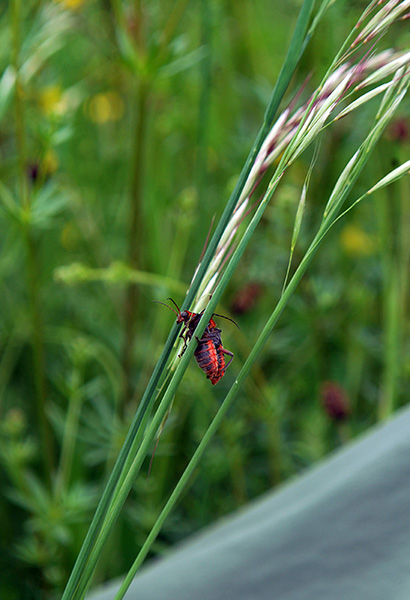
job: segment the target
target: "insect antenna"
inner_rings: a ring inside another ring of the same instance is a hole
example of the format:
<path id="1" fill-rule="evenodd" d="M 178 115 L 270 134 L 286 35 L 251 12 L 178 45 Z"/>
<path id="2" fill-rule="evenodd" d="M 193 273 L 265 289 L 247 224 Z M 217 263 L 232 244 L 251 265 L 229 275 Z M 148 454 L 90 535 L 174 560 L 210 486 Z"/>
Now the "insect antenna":
<path id="1" fill-rule="evenodd" d="M 177 309 L 179 315 L 181 313 L 180 309 L 176 303 L 172 298 L 168 297 L 167 299 L 171 301 L 175 306 Z"/>
<path id="2" fill-rule="evenodd" d="M 232 319 L 228 317 L 217 313 L 213 313 L 213 316 L 215 316 L 223 318 L 230 321 L 236 325 L 238 329 L 240 329 L 239 325 Z"/>
<path id="3" fill-rule="evenodd" d="M 167 304 L 160 301 L 154 300 L 152 302 L 158 303 L 163 305 L 167 307 L 171 310 L 178 316 L 179 316 L 180 312 L 178 307 L 174 301 L 170 298 L 167 299 L 169 299 L 174 303 L 178 310 L 178 312 L 173 308 Z"/>

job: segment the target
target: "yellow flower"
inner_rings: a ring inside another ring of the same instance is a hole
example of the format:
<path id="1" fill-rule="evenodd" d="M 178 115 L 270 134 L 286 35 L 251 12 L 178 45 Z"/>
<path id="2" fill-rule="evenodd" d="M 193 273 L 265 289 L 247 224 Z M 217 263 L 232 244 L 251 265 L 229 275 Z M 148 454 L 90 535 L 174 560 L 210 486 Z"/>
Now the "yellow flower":
<path id="1" fill-rule="evenodd" d="M 56 153 L 50 148 L 46 153 L 41 163 L 41 170 L 48 175 L 50 175 L 56 171 L 58 167 L 58 159 Z"/>
<path id="2" fill-rule="evenodd" d="M 106 122 L 119 120 L 124 115 L 124 103 L 120 95 L 115 90 L 103 93 L 99 93 L 93 96 L 89 101 L 87 108 L 87 112 L 89 117 L 93 122 L 101 124 Z"/>
<path id="3" fill-rule="evenodd" d="M 364 231 L 358 227 L 353 225 L 347 225 L 342 229 L 340 236 L 340 241 L 342 246 L 346 253 L 353 255 L 360 255 L 364 256 L 372 254 L 374 252 L 375 246 L 373 239 Z"/>
<path id="4" fill-rule="evenodd" d="M 39 98 L 39 102 L 42 109 L 46 114 L 60 114 L 64 113 L 67 109 L 67 103 L 63 96 L 63 91 L 60 85 L 51 85 L 45 87 L 40 93 Z"/>
<path id="5" fill-rule="evenodd" d="M 85 2 L 85 0 L 53 0 L 58 4 L 59 4 L 64 8 L 68 10 L 78 10 Z"/>

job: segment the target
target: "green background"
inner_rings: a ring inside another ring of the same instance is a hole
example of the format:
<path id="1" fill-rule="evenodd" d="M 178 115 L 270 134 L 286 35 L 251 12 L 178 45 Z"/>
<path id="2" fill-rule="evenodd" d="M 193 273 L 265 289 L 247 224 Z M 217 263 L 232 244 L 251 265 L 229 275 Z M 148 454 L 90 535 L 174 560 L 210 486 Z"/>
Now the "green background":
<path id="1" fill-rule="evenodd" d="M 289 44 L 300 2 L 238 1 L 119 2 L 68 0 L 54 2 L 13 0 L 0 8 L 0 278 L 1 282 L 0 345 L 0 589 L 5 600 L 57 597 L 65 584 L 106 480 L 174 318 L 168 309 L 151 302 L 172 296 L 180 305 L 197 264 L 214 215 L 219 218 L 255 138 Z M 357 208 L 332 231 L 276 329 L 196 475 L 193 485 L 164 527 L 153 549 L 156 554 L 303 470 L 407 402 L 410 367 L 408 338 L 409 182 L 405 178 Z M 222 320 L 224 346 L 236 354 L 225 378 L 213 388 L 192 360 L 156 451 L 150 476 L 140 476 L 97 568 L 96 583 L 127 571 L 167 496 L 173 488 L 280 295 L 286 270 L 295 214 L 312 152 L 293 165 L 269 206 L 217 311 L 236 319 L 241 330 Z M 305 216 L 293 262 L 298 265 L 338 175 L 372 124 L 377 104 L 370 103 L 359 113 L 345 118 L 324 137 L 311 182 Z M 287 96 L 285 106 L 303 84 L 302 99 L 308 98 L 363 8 L 362 3 L 339 1 L 327 12 L 306 51 Z M 357 185 L 357 197 L 409 155 L 408 103 L 404 102 Z M 380 42 L 379 48 L 405 49 L 410 37 L 405 21 Z M 15 68 L 21 72 L 16 86 Z"/>

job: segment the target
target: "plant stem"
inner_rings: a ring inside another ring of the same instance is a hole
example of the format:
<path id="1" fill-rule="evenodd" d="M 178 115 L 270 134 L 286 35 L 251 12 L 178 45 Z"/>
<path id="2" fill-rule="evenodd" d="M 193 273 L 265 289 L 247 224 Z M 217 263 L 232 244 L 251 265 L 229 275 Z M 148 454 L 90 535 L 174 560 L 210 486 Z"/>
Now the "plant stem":
<path id="1" fill-rule="evenodd" d="M 400 367 L 400 330 L 401 314 L 400 289 L 401 285 L 400 278 L 400 266 L 399 262 L 401 245 L 400 234 L 400 206 L 397 192 L 400 184 L 396 182 L 386 190 L 386 196 L 383 200 L 384 208 L 383 226 L 385 237 L 383 248 L 384 253 L 383 268 L 384 273 L 383 282 L 383 310 L 384 350 L 383 371 L 378 410 L 378 420 L 384 420 L 391 415 L 395 407 Z"/>
<path id="2" fill-rule="evenodd" d="M 316 234 L 289 283 L 284 290 L 276 306 L 264 327 L 242 368 L 179 481 L 153 527 L 116 596 L 116 600 L 122 600 L 136 572 L 141 565 L 158 534 L 166 518 L 176 503 L 209 444 L 240 389 L 242 383 L 260 354 L 283 311 L 327 234 L 340 217 L 341 208 L 368 159 L 373 148 L 384 129 L 391 114 L 391 110 L 387 110 L 376 124 L 342 172 L 327 204 L 322 222 Z M 214 309 L 217 302 L 242 255 L 249 240 L 261 218 L 267 204 L 270 200 L 283 174 L 281 162 L 269 185 L 268 189 L 231 258 L 197 328 L 199 339 Z M 184 368 L 184 362 L 188 360 L 193 352 L 192 344 L 190 344 L 175 374 L 151 425 L 151 429 L 157 419 L 169 395 L 174 393 L 173 384 L 177 387 L 179 380 L 178 375 Z M 139 454 L 147 443 L 151 433 L 149 429 L 140 449 Z M 410 83 L 403 81 L 402 97 Z M 116 500 L 124 493 L 120 490 L 117 495 Z"/>
<path id="3" fill-rule="evenodd" d="M 203 206 L 206 201 L 206 184 L 208 145 L 209 118 L 212 83 L 212 37 L 213 15 L 213 5 L 206 0 L 201 0 L 201 19 L 202 35 L 201 44 L 206 48 L 207 52 L 200 64 L 201 88 L 199 103 L 198 122 L 197 150 L 195 166 L 195 182 L 197 190 L 199 206 Z"/>
<path id="4" fill-rule="evenodd" d="M 147 116 L 149 92 L 149 86 L 146 81 L 142 81 L 138 90 L 137 109 L 137 118 L 138 122 L 136 126 L 133 171 L 130 199 L 130 220 L 128 257 L 130 266 L 134 268 L 141 268 L 142 230 L 142 216 L 143 179 L 145 163 L 144 161 L 146 144 Z M 133 351 L 135 340 L 135 327 L 138 296 L 138 288 L 136 284 L 130 283 L 125 291 L 124 310 L 124 336 L 122 357 L 123 373 L 122 412 L 133 397 L 132 373 Z"/>
<path id="5" fill-rule="evenodd" d="M 20 69 L 20 51 L 21 45 L 20 26 L 22 18 L 21 13 L 21 0 L 13 0 L 11 7 L 12 45 L 12 62 L 15 73 L 15 94 L 14 101 L 15 125 L 18 168 L 18 174 L 20 197 L 23 208 L 27 208 L 29 203 L 27 184 L 27 179 L 25 174 L 26 156 L 26 145 L 24 123 L 24 108 L 22 98 L 22 88 L 19 69 Z"/>
<path id="6" fill-rule="evenodd" d="M 96 544 L 103 528 L 108 527 L 107 522 L 112 513 L 111 509 L 116 489 L 120 480 L 122 481 L 128 465 L 135 455 L 135 450 L 142 435 L 154 400 L 155 390 L 167 363 L 178 332 L 178 327 L 176 322 L 172 328 L 137 411 L 126 439 L 105 489 L 71 574 L 63 595 L 63 600 L 72 600 L 81 598 L 89 584 L 89 578 L 99 554 Z M 266 112 L 264 122 L 253 145 L 234 189 L 209 244 L 182 306 L 181 310 L 189 308 L 194 299 L 203 278 L 213 257 L 219 241 L 228 223 L 251 171 L 254 161 L 271 126 L 277 110 L 300 58 L 305 38 L 307 26 L 313 6 L 313 0 L 304 0 L 289 50 Z M 175 380 L 178 384 L 195 350 L 192 343 L 181 360 Z M 215 307 L 223 288 L 220 282 L 219 293 L 211 301 L 206 311 L 206 315 L 198 327 L 204 329 L 208 318 Z M 174 378 L 170 385 L 172 391 L 174 382 Z"/>
<path id="7" fill-rule="evenodd" d="M 164 521 L 175 505 L 208 446 L 217 431 L 240 389 L 243 382 L 263 348 L 279 318 L 311 261 L 318 247 L 316 243 L 318 238 L 316 236 L 294 275 L 290 281 L 254 346 L 216 415 L 202 439 L 195 452 L 153 527 L 130 570 L 123 582 L 114 600 L 122 600 L 133 578 L 147 555 L 161 528 Z"/>
<path id="8" fill-rule="evenodd" d="M 25 121 L 22 85 L 20 75 L 20 51 L 21 47 L 20 24 L 22 19 L 21 10 L 21 0 L 13 0 L 11 8 L 12 30 L 12 61 L 16 76 L 14 105 L 17 158 L 20 200 L 23 211 L 22 232 L 26 247 L 28 288 L 29 294 L 32 329 L 33 360 L 34 380 L 36 395 L 36 409 L 42 449 L 41 450 L 45 478 L 49 485 L 51 484 L 51 473 L 53 469 L 53 446 L 45 408 L 46 400 L 45 367 L 42 320 L 40 307 L 38 267 L 38 261 L 36 248 L 31 229 L 30 216 L 31 203 L 26 174 L 26 152 Z"/>
<path id="9" fill-rule="evenodd" d="M 73 367 L 73 371 L 70 384 L 70 392 L 61 451 L 60 464 L 56 479 L 55 494 L 59 500 L 69 485 L 77 437 L 77 433 L 80 413 L 83 396 L 81 389 L 82 379 L 83 381 L 82 366 L 79 360 L 75 359 Z"/>
<path id="10" fill-rule="evenodd" d="M 25 237 L 27 249 L 27 260 L 28 280 L 30 299 L 30 306 L 32 326 L 33 359 L 34 361 L 34 381 L 35 379 L 37 417 L 41 435 L 42 455 L 45 478 L 49 485 L 51 485 L 51 475 L 54 469 L 54 454 L 53 445 L 50 428 L 46 413 L 46 393 L 45 370 L 45 357 L 43 339 L 43 327 L 38 286 L 38 264 L 36 248 L 32 239 L 30 230 L 26 229 L 25 233 Z"/>

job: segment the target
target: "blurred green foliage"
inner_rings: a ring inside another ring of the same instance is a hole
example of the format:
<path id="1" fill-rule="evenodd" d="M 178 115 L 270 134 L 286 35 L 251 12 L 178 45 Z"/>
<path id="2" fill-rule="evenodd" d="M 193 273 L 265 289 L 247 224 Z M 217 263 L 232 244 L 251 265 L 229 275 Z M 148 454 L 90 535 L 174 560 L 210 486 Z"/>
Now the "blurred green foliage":
<path id="1" fill-rule="evenodd" d="M 0 315 L 0 482 L 0 587 L 4 600 L 47 598 L 59 593 L 69 574 L 101 492 L 172 321 L 171 313 L 150 302 L 172 296 L 180 303 L 197 264 L 213 215 L 219 216 L 251 146 L 282 63 L 300 2 L 227 0 L 128 2 L 100 0 L 12 1 L 0 10 L 0 245 L 1 310 Z M 358 208 L 332 232 L 244 388 L 241 399 L 209 451 L 191 489 L 164 528 L 155 548 L 157 552 L 293 475 L 363 430 L 406 401 L 410 370 L 408 339 L 409 183 L 406 178 Z M 294 165 L 265 215 L 219 310 L 240 322 L 240 332 L 225 322 L 223 336 L 226 347 L 235 351 L 235 361 L 224 379 L 214 389 L 192 362 L 162 435 L 149 478 L 137 482 L 97 572 L 98 581 L 126 571 L 217 408 L 220 399 L 281 292 L 289 254 L 294 217 L 311 155 Z M 372 103 L 359 115 L 343 119 L 324 140 L 312 180 L 294 262 L 298 261 L 337 176 L 360 138 L 375 115 Z M 305 54 L 292 93 L 310 76 L 316 82 L 362 8 L 353 1 L 338 1 L 327 14 Z M 357 195 L 409 154 L 408 99 L 395 123 L 388 130 Z M 393 40 L 383 40 L 384 47 L 406 48 L 409 30 L 398 24 Z"/>

